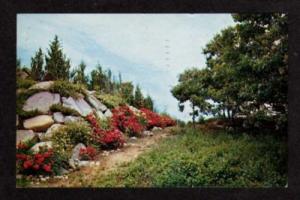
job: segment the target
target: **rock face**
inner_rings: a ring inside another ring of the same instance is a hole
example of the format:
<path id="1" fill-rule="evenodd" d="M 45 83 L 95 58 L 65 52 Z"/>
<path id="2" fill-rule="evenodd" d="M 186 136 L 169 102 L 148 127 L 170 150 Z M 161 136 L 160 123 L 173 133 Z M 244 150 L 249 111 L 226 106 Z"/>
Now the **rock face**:
<path id="1" fill-rule="evenodd" d="M 105 119 L 106 117 L 102 112 L 98 110 L 99 111 L 95 111 L 96 114 L 99 119 Z"/>
<path id="2" fill-rule="evenodd" d="M 54 124 L 49 128 L 48 129 L 45 134 L 43 138 L 45 140 L 50 139 L 55 131 L 64 126 L 60 124 Z"/>
<path id="3" fill-rule="evenodd" d="M 109 117 L 108 118 L 113 116 L 112 112 L 108 109 L 107 109 L 104 114 L 105 117 Z"/>
<path id="4" fill-rule="evenodd" d="M 77 168 L 78 166 L 78 164 L 80 160 L 80 149 L 82 148 L 86 148 L 84 144 L 80 143 L 76 145 L 72 151 L 72 155 L 70 159 L 69 160 L 69 165 L 73 168 Z"/>
<path id="5" fill-rule="evenodd" d="M 25 120 L 23 124 L 23 125 L 25 129 L 28 129 L 36 131 L 44 131 L 54 123 L 54 121 L 50 115 L 41 115 Z"/>
<path id="6" fill-rule="evenodd" d="M 71 116 L 67 116 L 64 118 L 64 122 L 67 123 L 80 121 L 83 119 L 80 117 Z"/>
<path id="7" fill-rule="evenodd" d="M 41 142 L 34 145 L 31 149 L 34 153 L 38 153 L 40 148 L 44 147 L 51 148 L 52 148 L 52 142 L 50 141 L 46 142 Z"/>
<path id="8" fill-rule="evenodd" d="M 86 116 L 90 113 L 92 112 L 92 108 L 90 106 L 82 97 L 77 99 L 75 99 L 72 97 L 67 97 L 69 98 L 63 97 L 62 96 L 63 106 L 74 109 L 75 110 L 79 112 L 81 116 Z"/>
<path id="9" fill-rule="evenodd" d="M 40 82 L 30 87 L 29 89 L 37 89 L 46 90 L 50 89 L 50 87 L 55 83 L 52 81 L 43 81 L 45 82 Z"/>
<path id="10" fill-rule="evenodd" d="M 54 113 L 53 114 L 53 118 L 56 123 L 64 123 L 64 115 L 60 112 L 56 112 Z"/>
<path id="11" fill-rule="evenodd" d="M 88 95 L 87 97 L 87 101 L 97 110 L 99 110 L 103 112 L 105 112 L 107 109 L 107 107 L 103 104 L 95 97 L 92 95 Z"/>
<path id="12" fill-rule="evenodd" d="M 50 107 L 54 104 L 56 104 L 60 103 L 60 95 L 58 94 L 53 94 L 49 92 L 40 92 L 38 93 L 37 93 L 28 98 L 23 107 L 23 110 L 26 111 L 32 111 L 37 109 L 39 111 L 45 114 L 49 111 Z"/>
<path id="13" fill-rule="evenodd" d="M 25 142 L 29 140 L 37 139 L 37 137 L 38 137 L 36 133 L 35 133 L 31 130 L 17 130 L 16 135 L 16 144 L 19 144 L 19 142 Z"/>

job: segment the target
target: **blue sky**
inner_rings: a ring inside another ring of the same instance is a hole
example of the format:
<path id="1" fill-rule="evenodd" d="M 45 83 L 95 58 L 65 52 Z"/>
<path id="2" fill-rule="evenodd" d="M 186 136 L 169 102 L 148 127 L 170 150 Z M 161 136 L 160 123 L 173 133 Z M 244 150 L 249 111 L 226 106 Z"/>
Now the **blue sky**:
<path id="1" fill-rule="evenodd" d="M 71 60 L 72 67 L 76 67 L 82 60 L 87 64 L 87 74 L 99 63 L 106 69 L 109 67 L 116 76 L 121 72 L 123 81 L 130 81 L 141 86 L 144 95 L 150 94 L 154 100 L 156 108 L 160 111 L 166 111 L 176 118 L 186 121 L 190 119 L 188 105 L 183 113 L 178 111 L 178 101 L 171 95 L 170 90 L 177 82 L 179 74 L 188 68 L 195 67 L 201 68 L 205 67 L 205 58 L 201 51 L 205 46 L 214 36 L 218 32 L 228 26 L 234 24 L 231 15 L 227 14 L 17 14 L 17 56 L 21 59 L 22 65 L 30 66 L 30 58 L 40 46 L 45 53 L 55 35 L 58 35 L 63 47 L 64 52 Z"/>

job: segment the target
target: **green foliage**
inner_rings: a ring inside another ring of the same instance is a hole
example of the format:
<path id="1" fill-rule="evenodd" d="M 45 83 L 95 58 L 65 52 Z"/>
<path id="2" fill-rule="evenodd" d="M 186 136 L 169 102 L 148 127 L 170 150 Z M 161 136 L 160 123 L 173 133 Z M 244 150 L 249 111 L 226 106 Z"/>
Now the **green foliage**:
<path id="1" fill-rule="evenodd" d="M 27 89 L 36 83 L 34 80 L 30 79 L 22 79 L 17 77 L 16 84 L 16 88 L 19 89 Z"/>
<path id="2" fill-rule="evenodd" d="M 152 111 L 154 110 L 154 104 L 152 98 L 148 95 L 144 100 L 144 107 Z"/>
<path id="3" fill-rule="evenodd" d="M 124 99 L 119 95 L 115 94 L 117 95 L 107 94 L 96 94 L 97 98 L 101 100 L 101 102 L 105 104 L 108 108 L 112 109 L 117 107 L 121 105 L 124 105 L 126 103 Z"/>
<path id="4" fill-rule="evenodd" d="M 123 166 L 119 169 L 108 175 L 100 177 L 95 185 L 99 187 L 181 187 L 282 187 L 286 185 L 287 181 L 287 147 L 286 142 L 272 136 L 261 135 L 257 137 L 250 136 L 245 134 L 233 135 L 226 133 L 215 133 L 205 134 L 188 129 L 182 129 L 177 136 L 161 142 L 159 146 L 151 151 L 145 153 L 133 162 Z"/>
<path id="5" fill-rule="evenodd" d="M 85 94 L 84 86 L 79 84 L 75 84 L 67 81 L 57 80 L 59 81 L 55 81 L 53 85 L 51 86 L 49 90 L 54 93 L 59 93 L 61 96 L 68 97 L 70 96 L 75 98 L 79 96 L 79 94 Z"/>
<path id="6" fill-rule="evenodd" d="M 132 83 L 130 82 L 123 82 L 121 85 L 121 95 L 129 105 L 133 105 L 134 103 L 134 94 L 133 96 L 134 87 Z"/>
<path id="7" fill-rule="evenodd" d="M 203 51 L 206 57 L 207 68 L 201 69 L 193 68 L 182 73 L 179 78 L 179 84 L 172 89 L 172 94 L 178 99 L 179 103 L 190 101 L 192 106 L 201 113 L 206 114 L 210 113 L 216 115 L 226 117 L 233 120 L 237 113 L 243 114 L 249 116 L 251 113 L 261 109 L 259 108 L 265 104 L 270 104 L 273 110 L 282 114 L 287 115 L 287 82 L 288 60 L 288 49 L 287 14 L 282 14 L 275 13 L 271 14 L 243 14 L 233 15 L 234 20 L 238 23 L 235 26 L 224 29 L 211 40 L 206 46 Z"/>
<path id="8" fill-rule="evenodd" d="M 51 106 L 50 109 L 51 112 L 60 112 L 65 115 L 81 116 L 79 115 L 81 114 L 77 113 L 79 112 L 71 108 L 65 107 L 63 105 L 59 104 L 55 104 Z"/>
<path id="9" fill-rule="evenodd" d="M 71 78 L 72 78 L 74 83 L 78 84 L 87 85 L 88 79 L 88 78 L 85 74 L 86 64 L 82 61 L 78 67 L 78 68 L 75 69 L 71 74 Z"/>
<path id="10" fill-rule="evenodd" d="M 144 98 L 140 88 L 139 85 L 137 85 L 135 90 L 134 101 L 134 105 L 136 108 L 140 108 L 144 107 Z"/>
<path id="11" fill-rule="evenodd" d="M 69 78 L 70 63 L 70 59 L 67 59 L 63 52 L 61 45 L 58 39 L 57 34 L 54 39 L 51 43 L 47 53 L 49 54 L 45 56 L 46 63 L 45 70 L 46 75 L 46 79 L 57 80 L 68 80 Z"/>
<path id="12" fill-rule="evenodd" d="M 44 64 L 43 53 L 40 47 L 39 49 L 36 53 L 34 57 L 31 58 L 31 76 L 33 80 L 41 81 L 42 80 L 44 75 L 43 64 Z"/>
<path id="13" fill-rule="evenodd" d="M 58 153 L 61 157 L 62 160 L 65 160 L 70 157 L 71 152 L 74 146 L 78 144 L 78 143 L 82 143 L 86 145 L 88 145 L 92 143 L 92 131 L 87 122 L 83 121 L 81 122 L 72 122 L 68 123 L 64 126 L 55 131 L 52 136 L 51 141 L 53 141 L 53 145 L 54 151 Z"/>

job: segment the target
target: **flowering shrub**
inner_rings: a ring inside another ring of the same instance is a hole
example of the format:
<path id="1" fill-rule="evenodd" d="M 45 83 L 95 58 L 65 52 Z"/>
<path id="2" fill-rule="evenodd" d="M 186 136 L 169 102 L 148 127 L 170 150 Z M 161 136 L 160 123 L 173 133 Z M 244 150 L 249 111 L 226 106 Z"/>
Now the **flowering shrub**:
<path id="1" fill-rule="evenodd" d="M 30 150 L 30 146 L 26 144 L 22 143 L 19 143 L 17 147 L 17 151 L 16 158 L 17 169 L 20 173 L 27 174 L 49 174 L 53 173 L 52 167 L 55 161 L 52 149 L 48 149 L 44 148 L 42 149 L 37 153 L 32 153 Z"/>
<path id="2" fill-rule="evenodd" d="M 97 150 L 93 147 L 89 146 L 85 148 L 81 148 L 79 154 L 82 160 L 95 160 L 95 157 L 97 153 Z"/>
<path id="3" fill-rule="evenodd" d="M 138 136 L 145 128 L 140 122 L 137 116 L 133 113 L 128 106 L 122 106 L 118 108 L 113 110 L 112 125 L 119 130 L 130 135 Z"/>
<path id="4" fill-rule="evenodd" d="M 172 126 L 176 124 L 176 122 L 168 116 L 164 115 L 162 116 L 150 110 L 145 108 L 141 108 L 140 110 L 141 110 L 147 120 L 147 128 L 150 129 L 154 127 L 154 126 L 158 127 L 162 127 Z"/>
<path id="5" fill-rule="evenodd" d="M 95 116 L 91 113 L 86 117 L 87 121 L 91 124 L 93 131 L 93 138 L 96 142 L 101 144 L 102 147 L 107 148 L 116 148 L 122 146 L 123 146 L 124 141 L 122 135 L 122 134 L 118 129 L 114 128 L 114 127 L 107 130 L 102 130 Z"/>

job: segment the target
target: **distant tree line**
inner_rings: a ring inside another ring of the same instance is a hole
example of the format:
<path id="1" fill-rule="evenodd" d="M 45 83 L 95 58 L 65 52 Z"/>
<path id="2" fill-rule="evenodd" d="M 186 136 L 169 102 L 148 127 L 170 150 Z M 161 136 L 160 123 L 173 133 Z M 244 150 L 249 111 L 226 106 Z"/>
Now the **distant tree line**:
<path id="1" fill-rule="evenodd" d="M 286 127 L 287 121 L 287 103 L 288 69 L 288 37 L 287 14 L 238 14 L 232 15 L 236 25 L 227 28 L 223 30 L 210 41 L 202 51 L 206 57 L 206 67 L 201 69 L 197 68 L 192 68 L 185 71 L 179 76 L 179 82 L 171 91 L 174 97 L 178 99 L 180 111 L 184 110 L 183 102 L 191 102 L 193 122 L 199 116 L 208 115 L 208 114 L 225 118 L 233 121 L 239 117 L 243 117 L 247 119 L 254 118 L 257 125 L 260 118 L 273 120 L 280 126 Z"/>
<path id="2" fill-rule="evenodd" d="M 87 67 L 83 60 L 78 66 L 71 70 L 71 62 L 69 58 L 63 53 L 63 49 L 57 35 L 56 35 L 50 45 L 45 56 L 40 47 L 35 54 L 31 59 L 30 69 L 23 67 L 22 71 L 23 70 L 27 71 L 30 75 L 31 79 L 38 81 L 57 80 L 63 80 L 72 82 L 75 84 L 80 84 L 91 90 L 94 90 L 104 94 L 116 94 L 120 95 L 125 99 L 127 103 L 136 107 L 140 108 L 144 107 L 154 111 L 154 104 L 152 98 L 148 95 L 144 97 L 139 85 L 134 86 L 131 82 L 122 82 L 122 76 L 120 72 L 118 75 L 118 81 L 110 69 L 104 71 L 100 64 L 97 64 L 94 70 L 88 75 L 85 71 Z M 17 70 L 21 70 L 21 63 L 20 59 L 17 59 Z"/>

